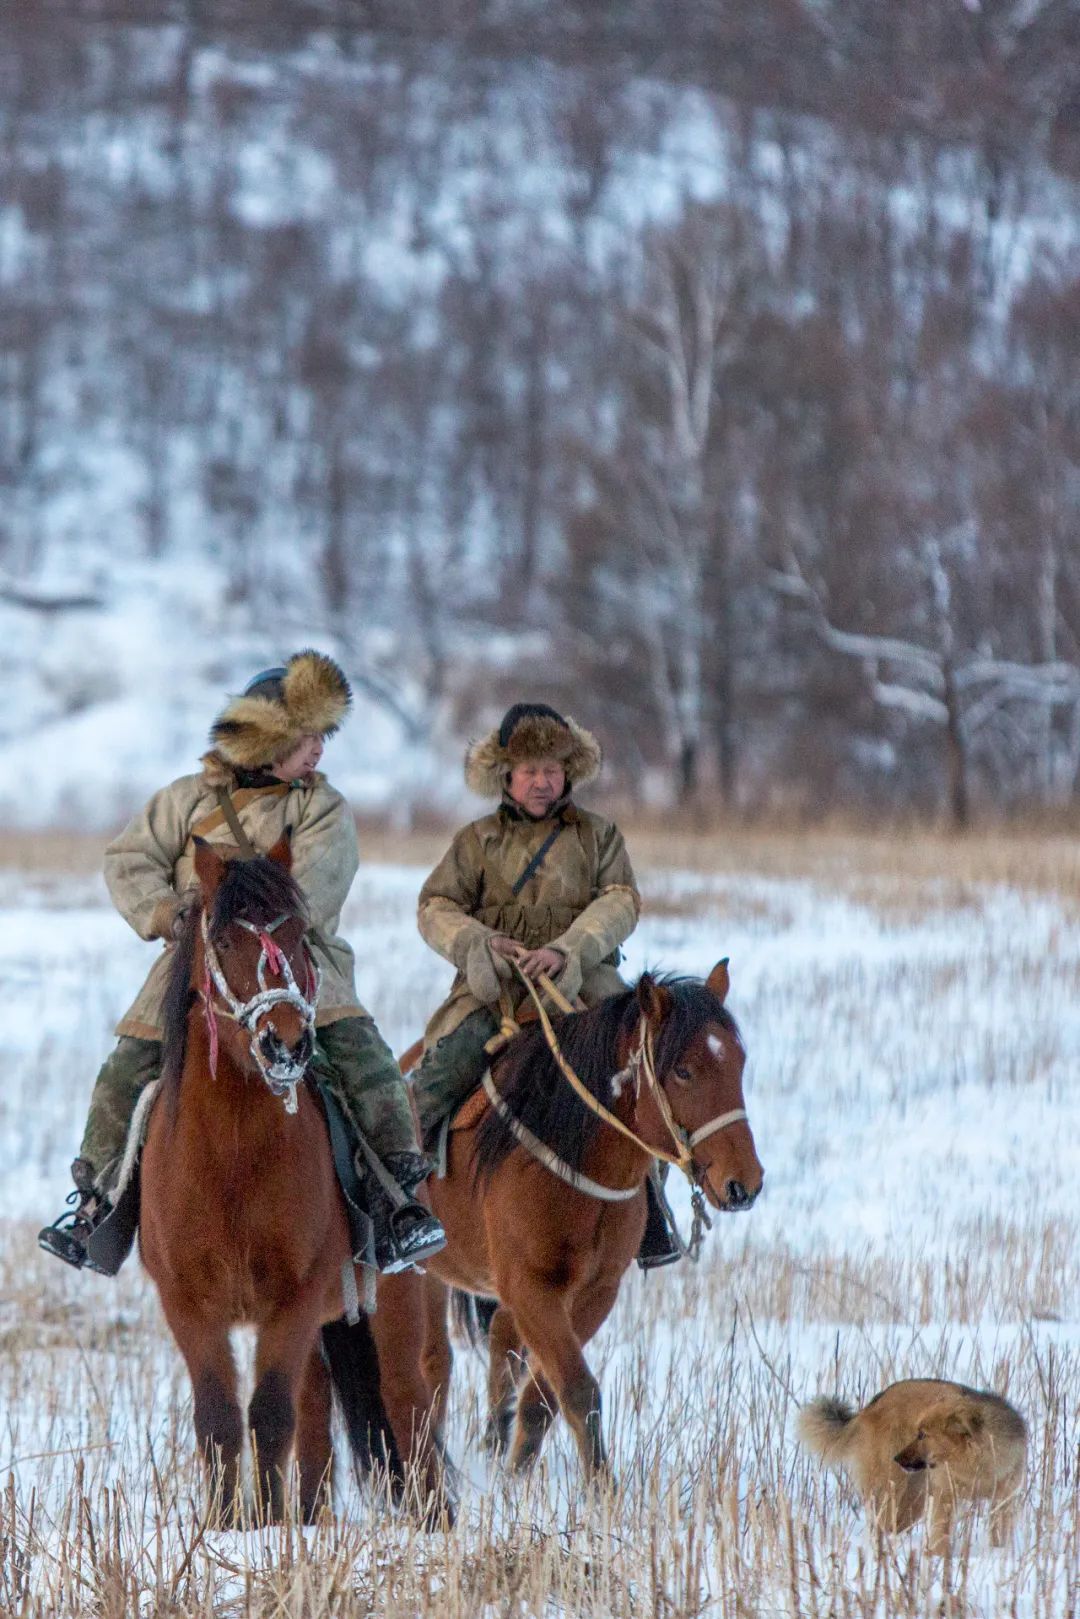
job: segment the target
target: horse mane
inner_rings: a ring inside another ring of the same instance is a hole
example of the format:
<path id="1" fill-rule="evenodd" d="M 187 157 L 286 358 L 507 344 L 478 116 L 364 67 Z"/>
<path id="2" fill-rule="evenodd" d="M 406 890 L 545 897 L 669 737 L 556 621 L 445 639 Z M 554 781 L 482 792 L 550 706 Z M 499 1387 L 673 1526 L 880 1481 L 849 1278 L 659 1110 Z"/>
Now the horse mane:
<path id="1" fill-rule="evenodd" d="M 283 915 L 297 915 L 307 921 L 308 913 L 304 895 L 285 867 L 261 855 L 251 860 L 231 859 L 215 895 L 209 915 L 210 942 L 217 942 L 230 924 L 241 919 L 263 927 Z M 191 980 L 197 937 L 204 909 L 201 896 L 195 889 L 195 901 L 185 913 L 163 999 L 162 1026 L 162 1088 L 168 1099 L 174 1117 L 186 1055 L 188 1017 L 193 995 Z"/>
<path id="2" fill-rule="evenodd" d="M 580 1170 L 603 1122 L 581 1101 L 558 1069 L 539 1023 L 523 1028 L 496 1058 L 498 1088 L 503 1099 L 516 1118 L 573 1169 Z M 636 990 L 632 988 L 580 1013 L 556 1015 L 551 1019 L 562 1053 L 587 1090 L 606 1107 L 613 1102 L 612 1080 L 619 1066 L 617 1053 L 620 1037 L 632 1034 L 641 1015 Z M 714 1022 L 737 1035 L 737 1024 L 718 997 L 698 978 L 653 974 L 655 982 L 670 993 L 670 1005 L 654 1045 L 655 1063 L 658 1076 L 669 1070 L 702 1027 Z M 478 1184 L 489 1179 L 519 1143 L 493 1108 L 485 1114 L 478 1128 L 475 1153 L 475 1179 Z"/>

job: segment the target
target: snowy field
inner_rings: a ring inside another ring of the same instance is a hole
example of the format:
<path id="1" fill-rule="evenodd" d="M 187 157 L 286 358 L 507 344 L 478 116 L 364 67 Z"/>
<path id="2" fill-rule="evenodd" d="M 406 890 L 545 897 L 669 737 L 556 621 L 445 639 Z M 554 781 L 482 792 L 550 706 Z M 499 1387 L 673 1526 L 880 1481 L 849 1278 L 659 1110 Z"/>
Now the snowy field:
<path id="1" fill-rule="evenodd" d="M 1080 946 L 1075 895 L 949 865 L 914 881 L 854 848 L 822 867 L 791 846 L 781 863 L 716 871 L 708 859 L 643 872 L 648 909 L 626 963 L 701 973 L 729 954 L 734 1010 L 749 1048 L 747 1100 L 767 1183 L 752 1213 L 716 1218 L 700 1264 L 629 1279 L 590 1355 L 602 1383 L 619 1490 L 599 1500 L 585 1494 L 567 1432 L 559 1425 L 533 1478 L 510 1482 L 480 1450 L 482 1360 L 459 1348 L 450 1445 L 463 1471 L 461 1523 L 449 1536 L 420 1534 L 344 1481 L 339 1520 L 316 1530 L 253 1535 L 202 1533 L 187 1382 L 149 1286 L 132 1261 L 117 1281 L 72 1274 L 33 1247 L 35 1228 L 61 1206 L 94 1072 L 153 954 L 113 914 L 97 877 L 0 871 L 0 992 L 7 1018 L 0 1110 L 0 1335 L 0 1612 L 50 1614 L 646 1615 L 650 1616 L 1011 1615 L 1064 1619 L 1080 1605 L 1080 1246 L 1076 1219 L 1080 1178 Z M 943 1376 L 1002 1391 L 1027 1414 L 1032 1438 L 1028 1489 L 1013 1545 L 991 1550 L 984 1519 L 968 1520 L 948 1562 L 926 1556 L 922 1532 L 879 1543 L 848 1487 L 808 1462 L 793 1441 L 796 1404 L 822 1390 L 862 1401 L 894 1377 Z M 360 991 L 396 1049 L 410 1042 L 450 976 L 414 932 L 414 900 L 424 869 L 415 864 L 365 866 L 345 918 L 360 964 Z"/>

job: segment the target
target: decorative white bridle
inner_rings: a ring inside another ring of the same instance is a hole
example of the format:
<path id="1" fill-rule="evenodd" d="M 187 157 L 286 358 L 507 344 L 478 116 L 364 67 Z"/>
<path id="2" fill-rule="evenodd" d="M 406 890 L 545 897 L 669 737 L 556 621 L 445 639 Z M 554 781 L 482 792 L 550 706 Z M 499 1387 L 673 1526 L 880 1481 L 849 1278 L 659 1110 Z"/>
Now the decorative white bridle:
<path id="1" fill-rule="evenodd" d="M 200 921 L 206 971 L 201 993 L 209 1038 L 211 1073 L 216 1077 L 218 1050 L 217 1015 L 231 1017 L 248 1033 L 253 1061 L 273 1094 L 284 1098 L 286 1112 L 293 1114 L 297 1111 L 296 1087 L 304 1077 L 307 1065 L 288 1060 L 268 1063 L 258 1038 L 260 1020 L 277 1005 L 288 1004 L 299 1013 L 304 1033 L 313 1033 L 321 975 L 317 964 L 306 957 L 311 977 L 308 995 L 300 989 L 287 958 L 271 936 L 289 917 L 285 914 L 262 926 L 238 918 L 235 923 L 260 939 L 261 951 L 256 970 L 258 992 L 245 1002 L 240 1001 L 229 986 L 210 935 L 208 919 L 205 910 Z M 268 971 L 280 977 L 282 984 L 272 987 L 267 982 Z M 213 992 L 215 988 L 224 1005 L 215 1004 Z"/>

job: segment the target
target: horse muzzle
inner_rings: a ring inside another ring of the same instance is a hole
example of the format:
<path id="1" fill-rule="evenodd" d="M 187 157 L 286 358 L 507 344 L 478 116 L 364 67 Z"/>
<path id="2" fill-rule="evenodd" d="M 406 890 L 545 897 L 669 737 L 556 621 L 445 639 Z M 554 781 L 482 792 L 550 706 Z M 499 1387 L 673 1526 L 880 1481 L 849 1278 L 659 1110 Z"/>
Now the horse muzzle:
<path id="1" fill-rule="evenodd" d="M 305 1076 L 313 1054 L 314 1040 L 310 1030 L 305 1030 L 295 1047 L 288 1047 L 273 1030 L 263 1030 L 253 1048 L 256 1062 L 269 1089 L 275 1096 L 284 1096 L 290 1093 Z"/>
<path id="2" fill-rule="evenodd" d="M 721 1212 L 743 1212 L 749 1210 L 755 1202 L 761 1190 L 761 1180 L 755 1189 L 751 1190 L 740 1180 L 731 1176 L 722 1182 L 722 1190 L 718 1193 L 707 1170 L 702 1182 L 709 1202 Z"/>

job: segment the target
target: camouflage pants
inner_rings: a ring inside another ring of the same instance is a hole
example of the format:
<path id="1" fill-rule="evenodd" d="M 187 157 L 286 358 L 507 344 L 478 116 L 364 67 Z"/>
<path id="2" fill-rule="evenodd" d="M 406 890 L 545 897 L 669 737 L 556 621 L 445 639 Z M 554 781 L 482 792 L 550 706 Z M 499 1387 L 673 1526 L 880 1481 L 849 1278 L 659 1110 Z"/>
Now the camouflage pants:
<path id="1" fill-rule="evenodd" d="M 408 1091 L 395 1058 L 370 1017 L 344 1018 L 318 1029 L 315 1065 L 318 1077 L 326 1082 L 354 1124 L 380 1157 L 402 1152 L 416 1152 L 418 1147 Z"/>
<path id="2" fill-rule="evenodd" d="M 100 1069 L 93 1090 L 88 1117 L 79 1154 L 93 1166 L 95 1184 L 104 1189 L 111 1186 L 124 1151 L 130 1124 L 138 1098 L 147 1085 L 160 1074 L 163 1047 L 159 1041 L 122 1036 Z"/>
<path id="3" fill-rule="evenodd" d="M 485 1045 L 498 1031 L 498 1022 L 491 1012 L 481 1009 L 470 1013 L 458 1027 L 427 1051 L 410 1079 L 419 1120 L 421 1140 L 428 1145 L 442 1120 L 453 1113 L 479 1083 L 487 1063 Z"/>
<path id="4" fill-rule="evenodd" d="M 380 1156 L 418 1150 L 407 1091 L 396 1061 L 370 1018 L 345 1018 L 317 1030 L 316 1071 L 333 1091 L 352 1121 Z M 162 1050 L 160 1042 L 122 1036 L 97 1075 L 80 1153 L 93 1166 L 95 1183 L 104 1188 L 110 1187 L 123 1154 L 138 1095 L 160 1072 Z"/>

